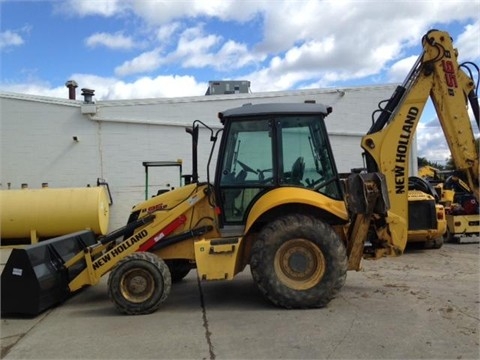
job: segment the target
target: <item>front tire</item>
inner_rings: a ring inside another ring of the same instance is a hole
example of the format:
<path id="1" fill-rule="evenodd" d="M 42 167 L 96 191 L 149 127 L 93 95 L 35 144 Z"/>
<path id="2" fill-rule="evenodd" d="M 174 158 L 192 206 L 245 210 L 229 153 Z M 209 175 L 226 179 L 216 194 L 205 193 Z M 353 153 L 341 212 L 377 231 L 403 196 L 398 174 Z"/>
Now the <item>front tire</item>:
<path id="1" fill-rule="evenodd" d="M 126 314 L 133 315 L 148 314 L 156 311 L 161 304 L 165 301 L 169 294 L 171 289 L 171 277 L 168 267 L 165 262 L 154 254 L 143 252 L 136 252 L 121 260 L 111 272 L 108 279 L 108 291 L 109 297 L 119 311 Z"/>
<path id="2" fill-rule="evenodd" d="M 315 218 L 304 215 L 289 215 L 280 218 L 265 226 L 252 247 L 250 266 L 253 278 L 262 294 L 275 305 L 287 308 L 314 308 L 326 306 L 344 284 L 346 279 L 347 265 L 346 249 L 339 237 L 329 225 Z"/>

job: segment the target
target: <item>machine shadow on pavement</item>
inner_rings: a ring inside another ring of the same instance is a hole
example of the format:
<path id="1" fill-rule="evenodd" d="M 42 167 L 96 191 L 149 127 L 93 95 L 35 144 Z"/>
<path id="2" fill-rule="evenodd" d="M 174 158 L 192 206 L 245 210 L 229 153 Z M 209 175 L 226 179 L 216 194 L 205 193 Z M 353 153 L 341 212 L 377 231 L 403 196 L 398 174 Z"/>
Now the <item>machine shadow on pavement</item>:
<path id="1" fill-rule="evenodd" d="M 234 281 L 199 282 L 195 270 L 181 281 L 172 285 L 172 290 L 169 298 L 156 312 L 166 311 L 171 312 L 195 312 L 203 307 L 207 309 L 212 307 L 216 310 L 231 310 L 236 308 L 240 310 L 255 310 L 264 311 L 277 308 L 266 301 L 257 289 L 247 269 Z M 113 306 L 108 297 L 106 279 L 99 284 L 85 289 L 74 295 L 68 300 L 53 309 L 62 308 L 69 312 L 72 317 L 98 316 L 100 317 L 121 316 Z"/>

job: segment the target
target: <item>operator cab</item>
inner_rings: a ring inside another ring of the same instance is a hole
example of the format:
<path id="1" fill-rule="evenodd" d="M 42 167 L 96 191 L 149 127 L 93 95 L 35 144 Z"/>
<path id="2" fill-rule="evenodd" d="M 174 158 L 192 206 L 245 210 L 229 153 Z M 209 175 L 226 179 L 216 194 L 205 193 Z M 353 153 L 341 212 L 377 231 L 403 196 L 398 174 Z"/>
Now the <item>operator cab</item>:
<path id="1" fill-rule="evenodd" d="M 332 111 L 324 105 L 312 103 L 284 103 L 282 104 L 266 104 L 246 105 L 219 113 L 219 117 L 224 127 L 218 158 L 215 181 L 217 194 L 217 198 L 221 199 L 221 216 L 223 224 L 244 224 L 250 208 L 260 196 L 277 187 L 300 187 L 319 192 L 338 201 L 343 198 L 342 190 L 324 122 L 324 118 Z"/>

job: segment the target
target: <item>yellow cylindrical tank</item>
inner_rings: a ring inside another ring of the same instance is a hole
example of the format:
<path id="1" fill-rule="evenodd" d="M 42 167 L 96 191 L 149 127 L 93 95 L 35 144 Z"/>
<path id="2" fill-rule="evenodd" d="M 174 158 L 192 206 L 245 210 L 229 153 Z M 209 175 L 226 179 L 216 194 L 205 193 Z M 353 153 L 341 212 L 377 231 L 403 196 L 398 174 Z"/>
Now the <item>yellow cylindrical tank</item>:
<path id="1" fill-rule="evenodd" d="M 1 239 L 33 238 L 49 238 L 87 229 L 91 229 L 94 233 L 104 235 L 108 232 L 109 214 L 109 203 L 107 194 L 104 187 L 66 188 L 51 188 L 45 187 L 40 189 L 0 190 L 0 225 Z"/>

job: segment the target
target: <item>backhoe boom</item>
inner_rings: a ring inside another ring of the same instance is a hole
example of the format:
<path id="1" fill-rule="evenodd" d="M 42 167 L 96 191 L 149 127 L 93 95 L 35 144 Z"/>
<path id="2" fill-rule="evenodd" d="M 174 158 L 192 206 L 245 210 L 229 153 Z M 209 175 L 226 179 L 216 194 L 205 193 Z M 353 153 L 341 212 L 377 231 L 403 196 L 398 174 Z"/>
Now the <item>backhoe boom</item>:
<path id="1" fill-rule="evenodd" d="M 464 171 L 467 182 L 478 198 L 479 155 L 476 147 L 466 99 L 473 99 L 472 108 L 478 124 L 478 100 L 476 100 L 474 81 L 464 72 L 457 62 L 457 52 L 448 33 L 432 30 L 422 38 L 423 51 L 402 85 L 396 90 L 387 104 L 362 141 L 361 146 L 365 151 L 368 172 L 378 171 L 385 174 L 391 208 L 387 221 L 391 238 L 389 242 L 395 247 L 404 248 L 407 240 L 407 233 L 401 229 L 406 226 L 405 222 L 408 218 L 408 206 L 409 164 L 413 138 L 422 113 L 429 98 L 432 100 L 453 158 L 457 168 Z"/>

